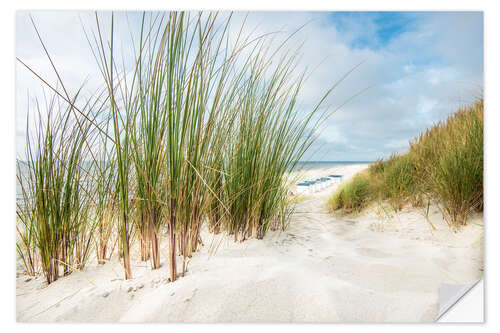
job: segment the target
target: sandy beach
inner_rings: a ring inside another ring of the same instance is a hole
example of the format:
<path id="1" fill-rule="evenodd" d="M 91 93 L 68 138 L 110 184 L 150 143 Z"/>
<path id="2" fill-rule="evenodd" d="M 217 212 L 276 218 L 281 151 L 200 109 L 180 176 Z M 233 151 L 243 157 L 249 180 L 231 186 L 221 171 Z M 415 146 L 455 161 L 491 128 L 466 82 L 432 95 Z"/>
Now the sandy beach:
<path id="1" fill-rule="evenodd" d="M 263 240 L 250 239 L 236 244 L 231 237 L 214 236 L 204 230 L 202 234 L 204 245 L 190 260 L 187 274 L 173 283 L 168 282 L 167 241 L 162 242 L 162 268 L 152 271 L 147 262 L 140 262 L 138 256 L 132 256 L 133 279 L 125 282 L 121 264 L 116 257 L 102 266 L 92 260 L 83 271 L 77 271 L 47 286 L 42 275 L 32 279 L 23 274 L 19 264 L 16 285 L 16 319 L 21 322 L 432 322 L 439 310 L 439 287 L 441 283 L 470 283 L 481 277 L 483 268 L 483 246 L 479 243 L 483 233 L 483 215 L 474 215 L 458 233 L 453 233 L 443 220 L 437 207 L 431 206 L 429 218 L 437 230 L 432 230 L 421 211 L 407 207 L 397 214 L 385 214 L 376 206 L 370 207 L 357 217 L 337 217 L 326 211 L 325 202 L 339 185 L 333 185 L 326 189 L 303 197 L 296 205 L 287 230 L 269 232 Z M 312 170 L 303 176 L 310 179 L 334 173 L 343 175 L 345 181 L 368 165 L 350 165 L 335 168 Z"/>

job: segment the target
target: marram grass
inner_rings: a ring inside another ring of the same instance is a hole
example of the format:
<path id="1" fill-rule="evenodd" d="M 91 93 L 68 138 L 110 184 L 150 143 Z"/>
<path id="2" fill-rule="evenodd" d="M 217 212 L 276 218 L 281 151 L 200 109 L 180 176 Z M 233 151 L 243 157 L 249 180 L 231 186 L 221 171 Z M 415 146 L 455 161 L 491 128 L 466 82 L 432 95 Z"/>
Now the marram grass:
<path id="1" fill-rule="evenodd" d="M 364 208 L 373 200 L 376 193 L 370 175 L 366 170 L 355 175 L 349 182 L 342 184 L 332 197 L 330 197 L 327 204 L 331 210 L 339 210 L 344 214 L 349 214 L 361 211 Z"/>
<path id="2" fill-rule="evenodd" d="M 77 93 L 72 99 L 37 29 L 40 41 L 58 79 L 57 87 L 50 84 L 23 62 L 18 60 L 53 92 L 60 109 L 53 113 L 54 102 L 48 110 L 49 117 L 35 119 L 38 135 L 28 137 L 27 176 L 18 175 L 23 191 L 23 204 L 18 207 L 18 253 L 30 275 L 41 270 L 50 284 L 62 274 L 69 274 L 75 269 L 83 269 L 92 252 L 100 265 L 111 259 L 116 243 L 119 248 L 118 257 L 123 263 L 125 279 L 132 279 L 131 247 L 138 242 L 142 261 L 149 261 L 152 269 L 160 268 L 162 258 L 168 262 L 171 282 L 187 271 L 187 260 L 201 245 L 201 229 L 205 223 L 211 232 L 231 234 L 236 241 L 251 237 L 263 238 L 269 230 L 285 229 L 291 212 L 287 174 L 316 138 L 318 128 L 331 113 L 323 104 L 336 85 L 329 88 L 315 106 L 306 113 L 298 112 L 297 101 L 307 73 L 297 73 L 299 50 L 288 51 L 289 35 L 275 48 L 271 32 L 255 38 L 243 33 L 244 26 L 237 27 L 236 41 L 230 32 L 233 28 L 230 13 L 221 19 L 218 13 L 143 13 L 139 31 L 133 31 L 128 58 L 118 53 L 115 14 L 106 23 L 96 12 L 94 29 L 84 31 L 102 77 L 102 89 L 82 105 Z M 168 254 L 159 253 L 163 234 L 167 234 Z M 183 259 L 181 265 L 176 264 L 180 255 Z"/>
<path id="3" fill-rule="evenodd" d="M 483 113 L 483 99 L 473 104 L 462 108 L 452 115 L 445 121 L 441 121 L 411 141 L 409 151 L 402 155 L 392 155 L 389 159 L 372 164 L 368 171 L 359 174 L 339 189 L 330 199 L 329 206 L 331 210 L 338 210 L 347 213 L 364 208 L 369 203 L 375 201 L 388 200 L 396 211 L 407 204 L 422 206 L 435 199 L 441 209 L 444 218 L 454 230 L 461 225 L 465 225 L 469 214 L 475 210 L 483 210 L 483 128 L 484 124 Z"/>
<path id="4" fill-rule="evenodd" d="M 93 133 L 90 123 L 75 125 L 78 120 L 74 118 L 68 107 L 60 111 L 59 99 L 55 95 L 50 101 L 46 101 L 47 112 L 44 116 L 41 107 L 37 102 L 38 117 L 36 118 L 37 126 L 32 135 L 28 126 L 27 135 L 26 162 L 18 161 L 18 180 L 22 194 L 22 201 L 18 205 L 17 214 L 23 229 L 20 233 L 21 242 L 19 246 L 25 247 L 21 257 L 29 273 L 34 273 L 36 266 L 32 259 L 39 257 L 41 269 L 49 284 L 59 278 L 61 266 L 65 276 L 74 270 L 83 268 L 88 258 L 95 225 L 88 217 L 88 208 L 93 198 L 89 187 L 89 175 L 84 164 L 85 157 L 89 155 L 85 143 Z M 25 170 L 21 172 L 21 163 Z M 86 107 L 92 106 L 86 103 Z M 73 100 L 77 98 L 77 93 Z"/>

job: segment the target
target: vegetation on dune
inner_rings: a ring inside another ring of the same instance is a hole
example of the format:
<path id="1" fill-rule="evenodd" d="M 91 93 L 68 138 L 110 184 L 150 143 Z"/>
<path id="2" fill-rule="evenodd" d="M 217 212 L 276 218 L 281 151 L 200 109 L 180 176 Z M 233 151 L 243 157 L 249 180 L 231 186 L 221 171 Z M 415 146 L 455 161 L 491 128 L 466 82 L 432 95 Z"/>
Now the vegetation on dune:
<path id="1" fill-rule="evenodd" d="M 330 210 L 339 210 L 345 213 L 362 210 L 368 203 L 375 201 L 388 200 L 395 209 L 399 210 L 406 204 L 417 206 L 428 204 L 431 199 L 436 201 L 441 209 L 445 220 L 455 229 L 461 225 L 465 225 L 469 214 L 475 210 L 482 210 L 483 206 L 483 100 L 479 100 L 472 105 L 462 108 L 447 119 L 438 123 L 411 141 L 409 151 L 402 155 L 393 154 L 385 161 L 380 160 L 370 166 L 368 170 L 357 175 L 350 181 L 339 188 L 329 201 Z"/>
<path id="2" fill-rule="evenodd" d="M 28 134 L 27 171 L 17 170 L 23 199 L 18 205 L 18 252 L 29 274 L 37 274 L 39 265 L 49 284 L 58 278 L 60 265 L 66 274 L 83 267 L 94 247 L 98 264 L 106 264 L 117 244 L 126 279 L 132 278 L 130 259 L 132 245 L 139 244 L 141 260 L 150 261 L 152 270 L 161 267 L 160 244 L 163 234 L 167 234 L 170 280 L 174 281 L 187 270 L 188 259 L 201 243 L 201 228 L 205 222 L 210 232 L 232 234 L 237 241 L 251 237 L 263 238 L 269 229 L 285 229 L 290 211 L 286 173 L 294 166 L 316 137 L 315 130 L 332 112 L 320 108 L 335 86 L 327 90 L 315 107 L 307 113 L 298 113 L 296 105 L 306 74 L 295 71 L 300 50 L 287 50 L 289 36 L 275 48 L 272 33 L 254 38 L 244 35 L 242 26 L 236 36 L 230 35 L 231 15 L 219 21 L 217 13 L 143 13 L 139 31 L 132 34 L 131 60 L 117 55 L 115 21 L 112 12 L 109 26 L 102 23 L 99 15 L 95 14 L 95 31 L 85 31 L 102 79 L 102 90 L 82 104 L 78 94 L 71 98 L 40 36 L 40 41 L 58 79 L 57 86 L 51 85 L 20 59 L 17 59 L 54 93 L 54 102 L 49 109 L 49 117 L 35 120 L 38 135 L 33 137 Z M 178 270 L 178 255 L 184 259 Z M 53 105 L 61 107 L 52 113 Z"/>
<path id="3" fill-rule="evenodd" d="M 32 137 L 28 126 L 27 132 L 26 163 L 17 161 L 18 169 L 17 177 L 21 188 L 23 201 L 17 203 L 17 215 L 22 227 L 17 227 L 22 241 L 18 246 L 19 254 L 25 264 L 28 273 L 32 274 L 36 273 L 34 258 L 40 258 L 40 266 L 49 284 L 59 278 L 59 266 L 63 266 L 64 275 L 68 274 L 74 269 L 80 269 L 84 267 L 88 258 L 95 228 L 94 220 L 89 218 L 89 209 L 93 204 L 93 197 L 89 195 L 90 174 L 83 162 L 89 153 L 87 141 L 93 132 L 90 122 L 83 122 L 70 111 L 71 107 L 64 107 L 64 112 L 56 112 L 61 105 L 55 95 L 50 101 L 46 101 L 47 114 L 42 113 L 41 106 L 37 103 L 38 116 L 37 126 Z M 87 103 L 84 109 L 97 107 Z M 76 93 L 73 101 L 78 97 Z"/>
<path id="4" fill-rule="evenodd" d="M 354 176 L 349 182 L 342 184 L 334 194 L 328 201 L 328 206 L 333 210 L 342 209 L 342 212 L 346 214 L 357 212 L 366 206 L 374 195 L 369 174 L 366 172 L 360 172 Z"/>
<path id="5" fill-rule="evenodd" d="M 304 74 L 294 75 L 294 70 L 296 53 L 279 58 L 275 67 L 270 66 L 281 46 L 276 50 L 270 50 L 264 39 L 254 50 L 256 55 L 246 65 L 250 74 L 243 82 L 236 99 L 238 103 L 236 117 L 233 128 L 234 136 L 230 138 L 222 167 L 226 176 L 221 188 L 220 203 L 229 210 L 220 221 L 223 228 L 233 235 L 235 240 L 251 237 L 262 238 L 268 230 L 284 229 L 287 218 L 290 213 L 287 203 L 288 188 L 285 177 L 286 172 L 294 167 L 315 138 L 314 129 L 328 114 L 318 115 L 314 121 L 313 116 L 317 113 L 324 98 L 301 120 L 296 110 L 297 96 L 303 83 Z"/>

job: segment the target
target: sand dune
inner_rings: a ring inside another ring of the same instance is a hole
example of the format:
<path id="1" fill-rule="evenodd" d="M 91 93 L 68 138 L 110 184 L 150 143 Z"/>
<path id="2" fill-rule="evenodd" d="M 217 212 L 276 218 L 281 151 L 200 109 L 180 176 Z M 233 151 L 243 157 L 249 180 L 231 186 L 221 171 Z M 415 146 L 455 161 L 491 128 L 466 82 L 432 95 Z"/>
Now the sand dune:
<path id="1" fill-rule="evenodd" d="M 147 263 L 133 262 L 134 280 L 124 281 L 121 265 L 116 259 L 102 266 L 91 263 L 84 271 L 72 273 L 47 287 L 42 276 L 26 282 L 27 276 L 20 274 L 17 279 L 16 294 L 17 321 L 25 322 L 319 322 L 402 322 L 433 321 L 438 311 L 439 283 L 464 283 L 473 281 L 482 275 L 483 251 L 477 242 L 483 233 L 482 216 L 475 216 L 469 225 L 455 234 L 451 232 L 435 207 L 431 208 L 430 220 L 438 228 L 434 232 L 418 210 L 408 209 L 392 217 L 383 215 L 374 206 L 358 217 L 340 218 L 329 214 L 324 206 L 327 198 L 335 190 L 336 185 L 309 196 L 297 204 L 288 229 L 284 232 L 271 232 L 262 240 L 250 240 L 235 244 L 231 238 L 213 237 L 204 231 L 205 246 L 191 258 L 186 276 L 173 283 L 168 283 L 168 265 L 163 257 L 163 267 L 151 272 Z M 343 174 L 345 179 L 367 166 L 353 165 L 325 170 L 315 170 L 304 176 L 312 178 L 333 172 Z"/>

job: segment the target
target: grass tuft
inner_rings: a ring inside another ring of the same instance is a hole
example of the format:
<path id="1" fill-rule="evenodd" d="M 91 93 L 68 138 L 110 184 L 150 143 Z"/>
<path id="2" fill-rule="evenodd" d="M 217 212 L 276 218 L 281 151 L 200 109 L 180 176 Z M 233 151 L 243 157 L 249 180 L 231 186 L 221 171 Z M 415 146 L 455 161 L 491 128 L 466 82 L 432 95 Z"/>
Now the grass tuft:
<path id="1" fill-rule="evenodd" d="M 335 211 L 339 211 L 343 214 L 349 214 L 361 211 L 370 201 L 373 197 L 374 193 L 373 185 L 370 179 L 370 174 L 365 171 L 357 174 L 348 182 L 342 184 L 336 192 L 329 199 L 327 204 L 330 209 Z"/>

